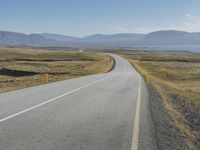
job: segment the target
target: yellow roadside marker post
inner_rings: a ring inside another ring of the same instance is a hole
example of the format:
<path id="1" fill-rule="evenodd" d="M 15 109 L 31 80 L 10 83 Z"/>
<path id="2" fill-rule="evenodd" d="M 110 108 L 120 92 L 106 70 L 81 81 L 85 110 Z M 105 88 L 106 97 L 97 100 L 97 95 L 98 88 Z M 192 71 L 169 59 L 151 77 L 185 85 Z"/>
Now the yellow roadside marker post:
<path id="1" fill-rule="evenodd" d="M 47 72 L 45 75 L 45 83 L 48 83 L 49 81 L 49 77 Z"/>

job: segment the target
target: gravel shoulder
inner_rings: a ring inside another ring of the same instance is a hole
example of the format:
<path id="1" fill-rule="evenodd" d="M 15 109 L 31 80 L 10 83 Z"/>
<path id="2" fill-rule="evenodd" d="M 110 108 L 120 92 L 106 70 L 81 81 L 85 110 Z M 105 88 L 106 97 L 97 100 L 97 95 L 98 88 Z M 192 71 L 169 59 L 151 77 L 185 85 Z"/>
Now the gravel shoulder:
<path id="1" fill-rule="evenodd" d="M 159 150 L 189 150 L 189 146 L 188 148 L 184 141 L 184 138 L 179 130 L 174 126 L 173 121 L 169 114 L 168 114 L 166 109 L 165 109 L 163 101 L 160 95 L 154 87 L 150 84 L 148 86 L 149 94 L 150 108 L 150 112 L 152 117 L 154 128 L 154 134 L 156 141 L 157 146 Z"/>

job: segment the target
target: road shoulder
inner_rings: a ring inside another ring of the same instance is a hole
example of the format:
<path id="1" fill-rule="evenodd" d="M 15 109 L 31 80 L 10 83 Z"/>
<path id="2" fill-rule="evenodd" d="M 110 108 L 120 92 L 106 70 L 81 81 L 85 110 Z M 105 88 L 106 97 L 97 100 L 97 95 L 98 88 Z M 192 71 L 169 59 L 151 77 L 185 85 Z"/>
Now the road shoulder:
<path id="1" fill-rule="evenodd" d="M 154 134 L 156 141 L 157 146 L 159 150 L 170 150 L 174 149 L 175 150 L 187 150 L 189 149 L 185 143 L 184 138 L 181 134 L 179 130 L 175 127 L 170 116 L 167 112 L 164 106 L 163 101 L 160 95 L 154 87 L 150 84 L 148 86 L 149 93 L 150 111 L 152 117 L 154 128 Z"/>

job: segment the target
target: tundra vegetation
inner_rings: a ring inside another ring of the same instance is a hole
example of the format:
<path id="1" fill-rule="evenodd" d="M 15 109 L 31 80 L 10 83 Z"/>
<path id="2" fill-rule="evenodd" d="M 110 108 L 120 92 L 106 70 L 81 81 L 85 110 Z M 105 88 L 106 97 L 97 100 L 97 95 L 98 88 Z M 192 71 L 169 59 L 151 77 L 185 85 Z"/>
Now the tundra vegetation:
<path id="1" fill-rule="evenodd" d="M 144 51 L 134 51 L 130 52 L 125 52 L 121 54 L 128 59 L 135 67 L 146 79 L 147 83 L 153 85 L 159 93 L 163 100 L 164 107 L 165 107 L 172 120 L 172 122 L 179 130 L 183 136 L 187 145 L 192 149 L 200 149 L 200 53 L 186 52 L 166 52 Z"/>
<path id="2" fill-rule="evenodd" d="M 44 78 L 46 73 L 50 74 L 49 75 L 49 82 L 53 82 L 82 76 L 100 73 L 108 72 L 112 67 L 114 63 L 113 59 L 106 55 L 101 53 L 76 51 L 56 50 L 47 50 L 35 49 L 25 48 L 27 49 L 18 48 L 0 47 L 0 92 L 4 92 L 22 88 L 33 86 L 45 83 Z"/>

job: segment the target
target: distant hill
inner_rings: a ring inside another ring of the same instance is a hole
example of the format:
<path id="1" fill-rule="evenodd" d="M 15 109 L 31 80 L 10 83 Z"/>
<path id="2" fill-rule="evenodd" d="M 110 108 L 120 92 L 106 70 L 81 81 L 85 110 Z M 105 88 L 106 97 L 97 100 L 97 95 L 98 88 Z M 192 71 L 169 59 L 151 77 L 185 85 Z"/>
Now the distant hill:
<path id="1" fill-rule="evenodd" d="M 200 44 L 200 32 L 192 33 L 182 31 L 170 30 L 166 30 L 162 31 L 158 31 L 147 34 L 128 33 L 110 34 L 104 35 L 106 34 L 98 34 L 82 37 L 78 37 L 63 35 L 47 33 L 37 34 L 25 34 L 21 33 L 4 31 L 0 31 L 0 44 L 7 45 L 24 45 L 44 47 L 63 47 L 86 48 L 95 48 L 100 49 L 105 48 L 119 48 L 139 46 L 139 47 L 167 45 L 187 45 L 185 44 L 191 45 Z"/>
<path id="2" fill-rule="evenodd" d="M 182 31 L 168 30 L 164 30 L 166 31 L 160 31 L 152 32 L 146 35 L 145 38 L 145 39 L 150 40 L 152 40 L 157 39 L 155 40 L 162 39 L 176 38 L 180 38 L 187 37 L 190 33 Z"/>
<path id="3" fill-rule="evenodd" d="M 31 35 L 21 33 L 13 32 L 4 31 L 0 31 L 0 44 L 13 45 L 21 45 L 25 44 L 30 45 L 49 44 L 56 42 L 53 40 L 49 40 L 38 34 L 29 34 Z"/>
<path id="4" fill-rule="evenodd" d="M 140 40 L 144 38 L 145 36 L 145 34 L 128 33 L 120 33 L 118 34 L 112 34 L 108 35 L 102 34 L 97 34 L 83 37 L 82 40 L 99 41 L 107 41 L 105 40 L 114 41 L 114 40 L 121 41 L 119 40 L 127 41 L 131 41 Z"/>
<path id="5" fill-rule="evenodd" d="M 146 45 L 177 45 L 194 44 L 200 44 L 200 33 L 191 33 L 182 31 L 170 30 L 167 30 L 163 31 L 158 31 L 147 34 L 143 40 L 143 42 L 142 43 Z"/>
<path id="6" fill-rule="evenodd" d="M 81 39 L 79 37 L 69 36 L 57 34 L 45 33 L 44 33 L 40 34 L 40 35 L 47 39 L 49 39 L 59 41 L 61 42 L 66 41 L 71 41 Z"/>

